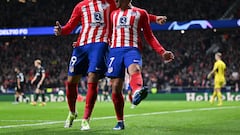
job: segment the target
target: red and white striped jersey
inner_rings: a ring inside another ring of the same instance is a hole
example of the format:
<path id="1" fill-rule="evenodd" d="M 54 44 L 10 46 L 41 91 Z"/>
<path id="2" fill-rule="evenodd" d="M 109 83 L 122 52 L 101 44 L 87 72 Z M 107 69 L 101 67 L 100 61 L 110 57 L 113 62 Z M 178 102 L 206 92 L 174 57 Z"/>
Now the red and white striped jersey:
<path id="1" fill-rule="evenodd" d="M 133 47 L 140 48 L 138 49 L 142 50 L 141 36 L 142 31 L 146 40 L 156 52 L 162 55 L 165 51 L 161 44 L 159 43 L 153 34 L 151 29 L 150 26 L 150 22 L 148 13 L 144 10 L 139 8 L 133 7 L 130 8 L 123 11 L 122 9 L 118 9 L 112 12 L 111 15 L 112 31 L 111 44 L 111 48 L 124 47 Z"/>
<path id="2" fill-rule="evenodd" d="M 116 5 L 115 0 L 84 0 L 76 5 L 72 13 L 71 17 L 65 26 L 62 27 L 62 31 L 61 34 L 64 35 L 70 34 L 76 26 L 80 23 L 82 24 L 82 27 L 77 40 L 77 46 L 82 46 L 91 43 L 100 42 L 104 42 L 108 43 L 109 32 L 110 24 L 110 13 L 114 10 L 116 9 Z"/>

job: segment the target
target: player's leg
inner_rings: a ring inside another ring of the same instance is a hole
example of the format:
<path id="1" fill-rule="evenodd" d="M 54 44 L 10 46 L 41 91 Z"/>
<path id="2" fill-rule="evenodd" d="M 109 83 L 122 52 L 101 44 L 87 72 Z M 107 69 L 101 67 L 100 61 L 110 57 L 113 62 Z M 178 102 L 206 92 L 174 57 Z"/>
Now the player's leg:
<path id="1" fill-rule="evenodd" d="M 14 97 L 15 95 L 15 102 L 14 100 L 13 104 L 18 104 L 19 102 L 19 94 L 18 90 L 16 91 Z"/>
<path id="2" fill-rule="evenodd" d="M 218 99 L 218 106 L 221 106 L 222 104 L 222 97 L 221 88 L 217 88 L 216 91 Z"/>
<path id="3" fill-rule="evenodd" d="M 123 84 L 123 79 L 121 78 L 113 78 L 112 80 L 111 78 L 112 86 L 112 100 L 114 105 L 115 111 L 117 118 L 118 121 L 116 125 L 113 129 L 114 130 L 123 130 L 125 128 L 124 125 L 124 99 L 122 94 Z"/>
<path id="4" fill-rule="evenodd" d="M 78 75 L 74 76 L 68 76 L 68 80 L 66 86 L 66 93 L 67 101 L 69 109 L 69 113 L 67 119 L 66 119 L 64 127 L 66 128 L 70 128 L 72 126 L 74 119 L 76 119 L 77 118 L 76 103 L 78 92 L 78 82 L 80 81 L 81 75 Z"/>
<path id="5" fill-rule="evenodd" d="M 86 97 L 86 101 L 85 106 L 83 118 L 81 126 L 81 130 L 89 130 L 90 128 L 89 124 L 89 120 L 91 116 L 95 103 L 97 98 L 98 88 L 97 89 L 99 79 L 105 74 L 106 70 L 106 62 L 105 64 L 106 55 L 108 50 L 108 46 L 106 43 L 102 42 L 98 43 L 94 43 L 86 45 L 87 52 L 88 56 L 89 63 L 88 72 L 88 79 L 87 83 L 88 88 Z"/>
<path id="6" fill-rule="evenodd" d="M 116 130 L 120 130 L 124 129 L 124 121 L 123 114 L 124 104 L 124 100 L 122 94 L 123 84 L 123 80 L 125 73 L 125 68 L 126 68 L 124 64 L 124 55 L 126 51 L 125 49 L 121 48 L 115 48 L 110 50 L 108 60 L 108 70 L 106 74 L 106 76 L 110 77 L 111 78 L 112 92 L 112 99 L 114 106 L 115 111 L 117 118 L 118 121 L 116 126 L 112 129 Z"/>
<path id="7" fill-rule="evenodd" d="M 126 53 L 128 54 L 125 54 L 124 59 L 125 62 L 124 62 L 127 68 L 130 78 L 130 86 L 132 90 L 133 96 L 133 102 L 131 102 L 135 105 L 137 105 L 144 99 L 145 99 L 148 93 L 147 90 L 148 90 L 147 87 L 143 87 L 143 80 L 141 72 L 142 59 L 140 54 L 139 50 L 135 49 L 131 49 L 131 50 Z"/>
<path id="8" fill-rule="evenodd" d="M 29 101 L 23 92 L 21 92 L 21 95 L 23 99 L 27 104 Z"/>
<path id="9" fill-rule="evenodd" d="M 20 93 L 19 92 L 20 96 L 22 96 L 24 102 L 28 103 L 29 100 L 27 99 L 24 93 L 24 83 L 22 83 L 20 84 L 21 88 Z"/>
<path id="10" fill-rule="evenodd" d="M 39 105 L 41 106 L 45 106 L 46 105 L 45 98 L 45 91 L 43 87 L 43 85 L 41 85 L 39 89 L 41 95 L 42 101 Z"/>
<path id="11" fill-rule="evenodd" d="M 16 102 L 19 103 L 19 99 L 20 95 L 18 91 L 16 93 Z"/>
<path id="12" fill-rule="evenodd" d="M 209 102 L 212 104 L 214 103 L 215 98 L 217 95 L 217 93 L 215 89 L 214 88 L 213 93 L 211 97 Z"/>
<path id="13" fill-rule="evenodd" d="M 223 83 L 220 82 L 222 81 L 216 80 L 214 82 L 214 91 L 210 100 L 210 103 L 213 104 L 216 97 L 218 97 L 218 103 L 219 101 L 218 105 L 221 106 L 222 104 L 222 99 L 221 88 L 223 84 Z"/>
<path id="14" fill-rule="evenodd" d="M 129 83 L 125 86 L 126 88 L 124 89 L 126 89 L 128 96 L 128 100 L 129 98 L 130 103 L 132 103 L 132 91 Z"/>
<path id="15" fill-rule="evenodd" d="M 38 98 L 40 94 L 40 92 L 38 88 L 36 88 L 35 93 L 35 97 L 33 102 L 31 102 L 31 105 L 36 106 L 38 99 Z"/>
<path id="16" fill-rule="evenodd" d="M 76 120 L 77 115 L 76 106 L 76 102 L 78 94 L 78 84 L 82 75 L 86 74 L 88 62 L 86 53 L 85 49 L 86 50 L 84 46 L 80 46 L 75 48 L 74 47 L 71 59 L 69 63 L 68 74 L 68 79 L 66 85 L 66 91 L 67 101 L 69 109 L 69 113 L 64 126 L 66 128 L 70 128 L 72 125 L 75 118 Z"/>
<path id="17" fill-rule="evenodd" d="M 214 80 L 214 87 L 212 96 L 209 102 L 212 104 L 214 103 L 215 99 L 217 96 L 217 90 L 219 87 L 219 81 L 215 79 Z"/>
<path id="18" fill-rule="evenodd" d="M 97 88 L 99 77 L 100 76 L 96 73 L 89 73 L 88 76 L 88 85 L 87 83 L 88 88 L 86 97 L 86 101 L 85 106 L 83 118 L 81 126 L 81 130 L 88 130 L 90 129 L 89 122 L 90 117 L 92 113 L 93 107 L 94 109 L 95 102 L 97 98 L 97 94 L 98 92 Z"/>

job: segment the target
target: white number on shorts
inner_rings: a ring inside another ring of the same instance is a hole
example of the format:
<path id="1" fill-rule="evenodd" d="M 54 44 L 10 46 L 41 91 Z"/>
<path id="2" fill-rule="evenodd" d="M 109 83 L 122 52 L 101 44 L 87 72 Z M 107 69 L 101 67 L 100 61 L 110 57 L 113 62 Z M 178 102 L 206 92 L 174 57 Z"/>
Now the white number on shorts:
<path id="1" fill-rule="evenodd" d="M 71 59 L 70 64 L 71 66 L 75 65 L 75 64 L 77 61 L 77 57 L 76 56 L 72 56 Z"/>
<path id="2" fill-rule="evenodd" d="M 115 58 L 116 57 L 111 57 L 110 60 L 109 67 L 111 67 L 113 62 Z"/>

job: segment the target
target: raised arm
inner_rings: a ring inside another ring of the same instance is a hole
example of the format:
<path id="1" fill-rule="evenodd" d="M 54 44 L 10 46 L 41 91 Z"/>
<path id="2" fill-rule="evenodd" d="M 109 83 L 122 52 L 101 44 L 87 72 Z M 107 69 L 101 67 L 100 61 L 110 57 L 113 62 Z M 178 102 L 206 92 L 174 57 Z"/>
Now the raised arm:
<path id="1" fill-rule="evenodd" d="M 65 26 L 62 27 L 60 23 L 57 20 L 56 22 L 56 26 L 54 28 L 54 32 L 56 36 L 62 35 L 66 35 L 70 34 L 79 23 L 81 20 L 80 10 L 81 8 L 81 3 L 80 3 L 76 5 L 72 13 L 70 18 Z"/>
<path id="2" fill-rule="evenodd" d="M 165 16 L 157 16 L 152 14 L 148 14 L 151 24 L 153 22 L 157 23 L 161 25 L 165 23 L 167 19 L 167 17 Z"/>
<path id="3" fill-rule="evenodd" d="M 174 58 L 174 56 L 172 52 L 170 51 L 166 51 L 163 47 L 158 41 L 153 34 L 153 33 L 150 27 L 150 23 L 149 18 L 146 11 L 143 10 L 141 18 L 141 20 L 144 36 L 149 45 L 160 55 L 162 56 L 165 62 L 171 62 Z"/>

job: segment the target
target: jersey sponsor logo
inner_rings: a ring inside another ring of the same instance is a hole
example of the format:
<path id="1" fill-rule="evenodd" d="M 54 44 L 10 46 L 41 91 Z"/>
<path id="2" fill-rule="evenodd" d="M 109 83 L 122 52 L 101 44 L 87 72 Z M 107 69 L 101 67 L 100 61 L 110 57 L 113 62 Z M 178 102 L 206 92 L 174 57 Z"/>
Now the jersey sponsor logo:
<path id="1" fill-rule="evenodd" d="M 123 16 L 119 18 L 119 23 L 117 24 L 120 24 L 116 27 L 117 29 L 122 28 L 128 28 L 132 27 L 128 24 L 127 23 L 128 18 L 125 16 Z"/>
<path id="2" fill-rule="evenodd" d="M 119 21 L 119 24 L 122 25 L 126 25 L 127 19 L 127 17 L 126 16 L 122 16 Z"/>
<path id="3" fill-rule="evenodd" d="M 94 21 L 90 24 L 92 27 L 96 26 L 94 27 L 99 26 L 105 26 L 104 19 L 104 17 L 103 12 L 94 12 L 93 17 L 94 15 Z"/>
<path id="4" fill-rule="evenodd" d="M 95 12 L 94 15 L 95 22 L 102 22 L 103 18 L 102 12 Z"/>

